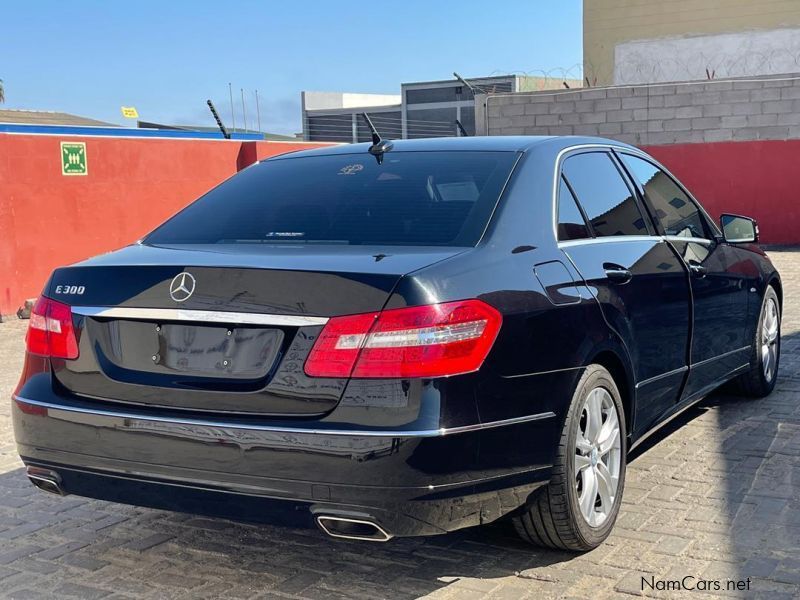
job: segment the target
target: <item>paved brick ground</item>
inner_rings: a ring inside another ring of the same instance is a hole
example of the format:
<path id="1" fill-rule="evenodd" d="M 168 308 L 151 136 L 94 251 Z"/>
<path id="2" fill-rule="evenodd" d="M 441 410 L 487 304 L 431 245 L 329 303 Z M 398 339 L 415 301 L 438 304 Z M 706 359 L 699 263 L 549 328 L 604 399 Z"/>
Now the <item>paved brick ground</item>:
<path id="1" fill-rule="evenodd" d="M 7 598 L 117 598 L 414 597 L 428 595 L 441 598 L 603 598 L 642 593 L 641 577 L 722 580 L 752 578 L 749 592 L 738 592 L 741 597 L 800 598 L 800 300 L 800 251 L 771 253 L 783 274 L 788 302 L 784 314 L 782 367 L 777 391 L 766 400 L 753 401 L 723 396 L 710 398 L 656 438 L 630 465 L 623 508 L 613 536 L 601 548 L 582 556 L 532 549 L 517 541 L 506 525 L 420 540 L 396 540 L 383 545 L 330 541 L 315 532 L 246 525 L 68 497 L 63 499 L 40 493 L 27 483 L 13 446 L 7 399 L 0 402 L 0 595 Z M 0 397 L 8 399 L 19 373 L 25 322 L 0 324 Z M 684 592 L 683 598 L 735 597 L 737 592 Z M 645 595 L 673 598 L 682 594 L 646 591 Z"/>

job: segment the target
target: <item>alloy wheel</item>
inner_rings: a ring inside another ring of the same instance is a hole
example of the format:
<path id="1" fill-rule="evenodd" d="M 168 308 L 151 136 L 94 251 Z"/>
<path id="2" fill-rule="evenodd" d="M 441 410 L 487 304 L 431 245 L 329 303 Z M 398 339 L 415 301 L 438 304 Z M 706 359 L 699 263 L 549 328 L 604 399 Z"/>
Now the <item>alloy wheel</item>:
<path id="1" fill-rule="evenodd" d="M 587 524 L 592 527 L 601 527 L 611 513 L 618 490 L 621 465 L 621 439 L 619 419 L 613 398 L 605 388 L 598 387 L 589 391 L 583 405 L 575 446 L 575 483 L 580 511 Z"/>
<path id="2" fill-rule="evenodd" d="M 765 304 L 761 336 L 761 351 L 762 365 L 764 376 L 767 382 L 771 382 L 775 374 L 777 364 L 779 348 L 779 317 L 777 303 L 774 298 L 768 298 Z"/>

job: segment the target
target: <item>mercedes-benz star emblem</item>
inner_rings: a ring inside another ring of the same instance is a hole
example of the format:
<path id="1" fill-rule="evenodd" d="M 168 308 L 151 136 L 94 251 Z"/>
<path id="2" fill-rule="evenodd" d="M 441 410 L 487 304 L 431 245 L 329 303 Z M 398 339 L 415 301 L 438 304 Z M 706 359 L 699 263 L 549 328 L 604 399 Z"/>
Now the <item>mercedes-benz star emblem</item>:
<path id="1" fill-rule="evenodd" d="M 191 297 L 195 289 L 195 279 L 189 272 L 182 272 L 173 278 L 170 285 L 170 295 L 173 300 L 177 302 L 183 302 Z"/>

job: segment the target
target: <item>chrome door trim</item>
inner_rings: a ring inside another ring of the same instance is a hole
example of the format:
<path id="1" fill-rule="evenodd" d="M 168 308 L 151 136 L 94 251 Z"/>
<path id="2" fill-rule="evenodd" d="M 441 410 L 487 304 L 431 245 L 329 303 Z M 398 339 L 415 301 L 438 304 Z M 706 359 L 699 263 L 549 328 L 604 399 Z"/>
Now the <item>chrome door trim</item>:
<path id="1" fill-rule="evenodd" d="M 635 384 L 635 388 L 638 389 L 643 386 L 657 381 L 673 375 L 686 372 L 689 368 L 688 366 L 684 366 L 655 376 L 639 382 Z"/>
<path id="2" fill-rule="evenodd" d="M 88 317 L 142 320 L 159 322 L 168 321 L 190 321 L 204 323 L 220 323 L 303 327 L 301 326 L 324 325 L 330 318 L 313 316 L 268 314 L 170 308 L 101 307 L 83 306 L 70 306 L 73 313 Z"/>
<path id="3" fill-rule="evenodd" d="M 68 420 L 70 418 L 51 413 L 77 413 L 118 419 L 123 421 L 123 427 L 128 420 L 139 421 L 148 421 L 182 425 L 209 427 L 223 429 L 249 430 L 267 432 L 297 434 L 326 435 L 358 437 L 385 437 L 400 438 L 435 437 L 472 432 L 552 418 L 556 416 L 552 411 L 501 420 L 448 428 L 413 430 L 386 430 L 327 428 L 309 428 L 271 425 L 262 425 L 238 422 L 215 421 L 177 417 L 167 417 L 140 414 L 118 410 L 87 408 L 40 401 L 14 395 L 14 400 L 19 403 L 48 409 L 48 416 Z"/>
<path id="4" fill-rule="evenodd" d="M 716 356 L 691 364 L 690 367 L 692 369 L 729 356 L 738 353 L 752 350 L 752 346 L 744 346 L 737 349 L 732 350 Z"/>

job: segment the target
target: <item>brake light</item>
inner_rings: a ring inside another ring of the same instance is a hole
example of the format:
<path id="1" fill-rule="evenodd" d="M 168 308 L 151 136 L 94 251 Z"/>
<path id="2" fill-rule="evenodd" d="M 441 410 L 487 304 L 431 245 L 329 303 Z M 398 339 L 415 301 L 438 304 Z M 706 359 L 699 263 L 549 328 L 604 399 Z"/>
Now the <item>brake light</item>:
<path id="1" fill-rule="evenodd" d="M 67 305 L 56 301 L 40 295 L 32 310 L 26 338 L 26 344 L 28 352 L 43 356 L 48 356 L 56 358 L 75 359 L 79 356 L 78 346 L 72 319 L 71 308 Z"/>
<path id="2" fill-rule="evenodd" d="M 305 365 L 305 373 L 312 377 L 395 378 L 438 377 L 474 372 L 480 368 L 496 338 L 502 323 L 502 315 L 495 309 L 478 299 L 389 310 L 379 312 L 331 318 L 322 330 L 311 351 Z"/>

